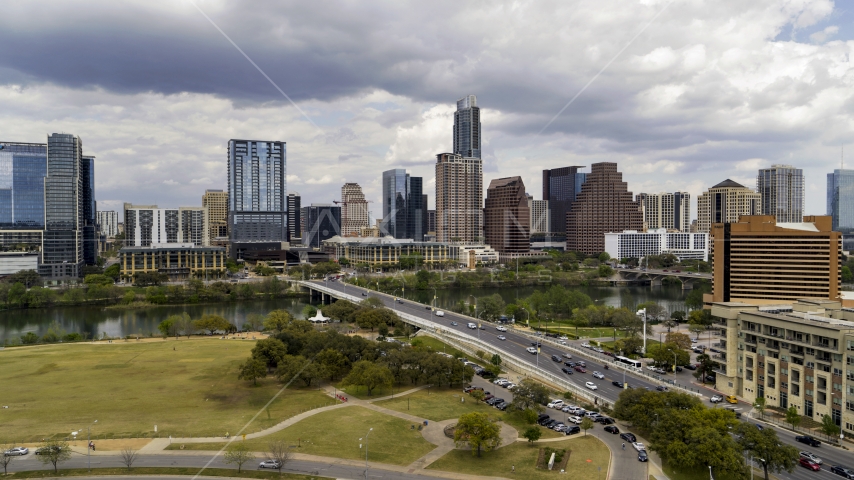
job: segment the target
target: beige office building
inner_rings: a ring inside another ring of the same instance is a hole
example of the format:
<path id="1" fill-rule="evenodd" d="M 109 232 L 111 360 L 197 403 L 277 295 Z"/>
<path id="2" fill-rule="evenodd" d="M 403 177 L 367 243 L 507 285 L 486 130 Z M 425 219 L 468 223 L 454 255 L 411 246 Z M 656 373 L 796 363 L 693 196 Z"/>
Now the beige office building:
<path id="1" fill-rule="evenodd" d="M 228 192 L 221 190 L 206 190 L 202 198 L 202 207 L 207 208 L 207 220 L 208 236 L 209 242 L 214 242 L 217 237 L 228 238 L 228 224 L 227 220 L 228 212 Z"/>
<path id="2" fill-rule="evenodd" d="M 345 237 L 352 236 L 360 236 L 362 228 L 366 228 L 369 224 L 368 211 L 368 205 L 360 185 L 356 183 L 345 183 L 341 188 L 342 218 L 341 235 Z"/>
<path id="3" fill-rule="evenodd" d="M 755 191 L 729 179 L 710 188 L 710 189 L 698 197 L 698 216 L 697 231 L 703 233 L 709 233 L 714 223 L 736 223 L 741 215 L 761 215 L 761 195 Z"/>
<path id="4" fill-rule="evenodd" d="M 451 153 L 437 154 L 437 161 L 435 169 L 436 179 L 436 233 L 438 242 L 483 242 L 483 167 L 481 158 L 465 157 Z"/>
<path id="5" fill-rule="evenodd" d="M 530 213 L 530 219 L 531 233 L 547 233 L 551 232 L 549 200 L 534 200 L 533 196 L 527 195 L 528 206 Z"/>
<path id="6" fill-rule="evenodd" d="M 683 232 L 689 232 L 691 224 L 691 206 L 690 193 L 680 192 L 668 193 L 664 192 L 655 194 L 640 193 L 636 195 L 636 201 L 642 204 L 644 211 L 644 225 L 646 230 L 655 230 L 663 228 L 669 230 L 677 230 Z"/>

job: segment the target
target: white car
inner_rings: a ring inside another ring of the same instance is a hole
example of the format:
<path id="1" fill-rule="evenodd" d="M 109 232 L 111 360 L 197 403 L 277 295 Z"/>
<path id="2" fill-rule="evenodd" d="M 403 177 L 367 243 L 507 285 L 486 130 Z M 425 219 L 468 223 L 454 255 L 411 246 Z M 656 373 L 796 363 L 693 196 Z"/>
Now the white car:
<path id="1" fill-rule="evenodd" d="M 550 408 L 554 408 L 559 409 L 563 407 L 564 403 L 562 400 L 554 400 L 548 404 L 547 407 Z"/>
<path id="2" fill-rule="evenodd" d="M 599 379 L 604 379 L 604 374 L 598 371 L 594 371 L 592 374 L 593 377 Z"/>
<path id="3" fill-rule="evenodd" d="M 478 326 L 474 323 L 470 322 L 467 325 L 467 326 L 469 329 L 476 329 L 477 327 Z"/>
<path id="4" fill-rule="evenodd" d="M 502 341 L 506 341 L 506 337 L 503 335 L 499 335 L 498 334 L 497 339 Z"/>
<path id="5" fill-rule="evenodd" d="M 805 458 L 817 464 L 821 465 L 823 462 L 821 458 L 810 452 L 805 451 L 801 451 L 798 455 L 802 458 Z"/>
<path id="6" fill-rule="evenodd" d="M 599 388 L 592 382 L 586 382 L 585 384 L 586 388 L 590 389 L 591 390 L 596 390 Z"/>
<path id="7" fill-rule="evenodd" d="M 564 340 L 559 340 L 558 343 L 562 345 L 567 345 L 567 342 Z"/>
<path id="8" fill-rule="evenodd" d="M 564 355 L 563 356 L 568 359 L 572 359 L 572 355 L 569 353 L 564 353 Z"/>
<path id="9" fill-rule="evenodd" d="M 507 330 L 507 328 L 503 326 L 500 325 L 496 327 L 496 330 L 503 332 L 506 332 Z"/>
<path id="10" fill-rule="evenodd" d="M 4 454 L 6 456 L 21 456 L 26 455 L 30 452 L 29 451 L 27 447 L 14 447 L 10 449 L 5 451 Z"/>
<path id="11" fill-rule="evenodd" d="M 581 347 L 588 348 L 590 348 L 590 344 L 585 342 L 581 344 Z"/>
<path id="12" fill-rule="evenodd" d="M 575 424 L 581 424 L 582 422 L 582 418 L 578 416 L 571 416 L 573 417 L 569 417 L 568 420 L 569 421 Z"/>
<path id="13" fill-rule="evenodd" d="M 710 402 L 713 403 L 719 403 L 723 401 L 723 397 L 720 395 L 712 395 L 710 398 Z"/>
<path id="14" fill-rule="evenodd" d="M 507 382 L 509 381 L 503 378 L 498 378 L 494 380 L 493 379 L 493 383 L 499 385 L 503 383 Z"/>
<path id="15" fill-rule="evenodd" d="M 267 468 L 278 469 L 280 468 L 280 464 L 278 461 L 274 460 L 264 460 L 259 464 L 259 468 Z"/>
<path id="16" fill-rule="evenodd" d="M 436 311 L 435 314 L 435 316 L 440 317 L 444 317 L 445 315 L 446 314 L 442 311 Z"/>
<path id="17" fill-rule="evenodd" d="M 537 354 L 537 349 L 534 347 L 529 347 L 525 350 L 529 353 L 533 354 Z"/>
<path id="18" fill-rule="evenodd" d="M 639 442 L 633 442 L 632 445 L 638 452 L 646 450 L 645 449 L 645 447 L 643 443 Z"/>

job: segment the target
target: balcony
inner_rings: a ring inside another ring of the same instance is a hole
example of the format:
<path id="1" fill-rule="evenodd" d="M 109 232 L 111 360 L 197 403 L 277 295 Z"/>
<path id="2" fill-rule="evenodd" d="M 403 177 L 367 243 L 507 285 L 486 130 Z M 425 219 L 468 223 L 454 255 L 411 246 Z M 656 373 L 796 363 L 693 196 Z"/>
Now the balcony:
<path id="1" fill-rule="evenodd" d="M 715 354 L 710 357 L 715 361 L 725 363 L 727 360 L 726 356 L 724 355 Z"/>

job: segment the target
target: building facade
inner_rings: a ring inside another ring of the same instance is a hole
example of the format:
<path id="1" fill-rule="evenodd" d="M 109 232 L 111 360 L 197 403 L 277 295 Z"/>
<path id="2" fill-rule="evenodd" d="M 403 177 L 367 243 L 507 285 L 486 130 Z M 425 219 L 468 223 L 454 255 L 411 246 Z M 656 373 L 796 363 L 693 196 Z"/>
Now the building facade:
<path id="1" fill-rule="evenodd" d="M 832 219 L 833 230 L 845 233 L 849 233 L 854 232 L 854 170 L 844 169 L 836 169 L 834 172 L 827 175 L 827 186 L 826 199 L 827 213 Z"/>
<path id="2" fill-rule="evenodd" d="M 210 246 L 209 228 L 207 223 L 208 213 L 206 207 L 179 207 L 179 234 L 178 243 L 191 243 L 197 246 Z"/>
<path id="3" fill-rule="evenodd" d="M 45 179 L 45 226 L 42 249 L 42 262 L 39 267 L 39 274 L 54 281 L 74 280 L 81 277 L 84 263 L 83 238 L 84 214 L 82 200 L 84 176 L 80 174 L 83 161 L 82 143 L 79 137 L 69 134 L 55 134 L 48 135 L 47 148 L 47 175 Z"/>
<path id="4" fill-rule="evenodd" d="M 228 192 L 221 190 L 215 190 L 207 189 L 202 197 L 202 207 L 206 209 L 207 216 L 205 220 L 208 231 L 207 235 L 209 243 L 214 241 L 218 238 L 228 238 Z"/>
<path id="5" fill-rule="evenodd" d="M 342 186 L 341 195 L 342 217 L 342 236 L 356 236 L 360 235 L 361 229 L 369 225 L 368 210 L 368 205 L 360 185 L 356 183 L 346 183 Z"/>
<path id="6" fill-rule="evenodd" d="M 125 202 L 124 210 L 125 247 L 147 247 L 154 244 L 179 243 L 180 229 L 180 215 L 178 209 L 162 209 L 155 205 L 133 205 Z"/>
<path id="7" fill-rule="evenodd" d="M 121 277 L 127 279 L 134 279 L 139 273 L 159 273 L 167 275 L 170 281 L 180 281 L 192 278 L 218 278 L 225 275 L 226 269 L 226 250 L 222 247 L 207 247 L 178 243 L 168 243 L 166 244 L 157 244 L 141 247 L 123 247 L 118 253 Z"/>
<path id="8" fill-rule="evenodd" d="M 475 95 L 468 95 L 457 101 L 457 109 L 454 114 L 453 139 L 453 153 L 462 157 L 481 158 L 481 129 L 480 114 Z"/>
<path id="9" fill-rule="evenodd" d="M 586 167 L 578 166 L 570 166 L 543 171 L 543 200 L 548 201 L 550 213 L 550 227 L 554 233 L 566 234 L 567 216 L 572 204 L 576 199 L 586 178 L 587 174 L 578 170 Z"/>
<path id="10" fill-rule="evenodd" d="M 598 254 L 605 251 L 605 233 L 629 230 L 643 230 L 643 213 L 641 205 L 633 199 L 632 193 L 628 191 L 626 182 L 622 182 L 622 175 L 617 169 L 617 163 L 603 162 L 593 164 L 580 192 L 571 206 L 566 219 L 566 249 L 570 251 L 578 251 L 588 255 Z"/>
<path id="11" fill-rule="evenodd" d="M 287 226 L 286 142 L 277 141 L 239 140 L 231 139 L 228 144 L 228 228 L 231 242 L 252 242 L 287 241 Z"/>
<path id="12" fill-rule="evenodd" d="M 777 303 L 806 298 L 838 300 L 840 296 L 841 270 L 841 233 L 832 231 L 831 217 L 825 216 L 806 216 L 803 223 L 777 223 L 773 216 L 744 216 L 736 223 L 716 223 L 712 228 L 711 239 L 713 262 L 713 289 L 711 294 L 704 294 L 705 303 L 718 302 Z"/>
<path id="13" fill-rule="evenodd" d="M 94 157 L 88 156 L 83 156 L 81 162 L 81 179 L 80 202 L 82 214 L 83 261 L 85 265 L 95 265 L 97 261 L 99 249 L 100 232 L 98 231 L 97 216 L 97 208 L 95 198 L 95 161 Z"/>
<path id="14" fill-rule="evenodd" d="M 547 200 L 534 200 L 533 196 L 527 194 L 530 216 L 531 234 L 543 233 L 547 233 L 551 232 L 551 222 L 549 204 Z"/>
<path id="15" fill-rule="evenodd" d="M 341 207 L 333 205 L 323 204 L 313 204 L 302 208 L 301 215 L 304 221 L 304 229 L 302 233 L 302 243 L 306 246 L 316 248 L 320 248 L 323 241 L 341 235 Z"/>
<path id="16" fill-rule="evenodd" d="M 789 165 L 773 165 L 772 167 L 759 170 L 757 178 L 757 190 L 761 198 L 761 215 L 774 215 L 779 223 L 799 223 L 803 221 L 804 199 L 804 179 L 802 170 Z"/>
<path id="17" fill-rule="evenodd" d="M 383 199 L 383 215 L 381 227 L 382 234 L 401 239 L 409 238 L 418 241 L 422 241 L 424 234 L 423 228 L 426 212 L 424 202 L 422 177 L 412 177 L 403 169 L 393 169 L 383 172 L 382 177 Z"/>
<path id="18" fill-rule="evenodd" d="M 520 176 L 493 179 L 488 187 L 484 210 L 484 232 L 485 242 L 491 246 L 501 254 L 530 252 L 530 220 L 531 216 L 524 184 Z"/>
<path id="19" fill-rule="evenodd" d="M 108 237 L 114 237 L 119 234 L 118 223 L 118 212 L 114 211 L 97 211 L 97 222 L 101 233 Z"/>
<path id="20" fill-rule="evenodd" d="M 605 233 L 605 251 L 613 258 L 619 260 L 626 258 L 641 258 L 651 255 L 674 254 L 680 261 L 688 259 L 708 261 L 709 245 L 708 234 L 704 233 L 670 232 L 664 228 L 660 228 L 643 232 L 629 230 L 618 233 Z"/>
<path id="21" fill-rule="evenodd" d="M 288 212 L 292 212 L 288 217 L 288 241 L 293 242 L 298 239 L 302 239 L 302 234 L 303 224 L 301 214 L 301 198 L 299 193 L 295 192 L 287 195 Z"/>
<path id="22" fill-rule="evenodd" d="M 361 238 L 334 237 L 323 242 L 323 249 L 335 259 L 347 258 L 351 263 L 368 265 L 372 267 L 400 267 L 401 258 L 417 256 L 424 265 L 433 266 L 442 266 L 456 261 L 457 248 L 446 243 L 428 242 L 417 242 L 410 239 L 396 239 L 388 237 L 373 238 L 369 237 Z"/>
<path id="23" fill-rule="evenodd" d="M 483 167 L 481 158 L 465 157 L 450 153 L 437 154 L 436 172 L 436 228 L 437 240 L 441 242 L 462 242 L 467 243 L 483 241 Z"/>
<path id="24" fill-rule="evenodd" d="M 45 194 L 44 186 L 47 173 L 47 145 L 35 143 L 0 142 L 0 249 L 17 248 L 21 245 L 27 245 L 28 250 L 41 251 L 45 224 Z"/>
<path id="25" fill-rule="evenodd" d="M 637 194 L 636 199 L 644 208 L 644 223 L 647 229 L 658 229 L 662 228 L 684 232 L 690 231 L 691 221 L 691 205 L 690 194 L 685 192 L 651 194 L 643 193 Z"/>
<path id="26" fill-rule="evenodd" d="M 759 215 L 761 211 L 761 194 L 728 179 L 710 188 L 710 189 L 698 197 L 698 208 L 697 231 L 706 233 L 710 232 L 713 224 L 718 223 L 731 223 L 738 222 L 741 215 Z"/>

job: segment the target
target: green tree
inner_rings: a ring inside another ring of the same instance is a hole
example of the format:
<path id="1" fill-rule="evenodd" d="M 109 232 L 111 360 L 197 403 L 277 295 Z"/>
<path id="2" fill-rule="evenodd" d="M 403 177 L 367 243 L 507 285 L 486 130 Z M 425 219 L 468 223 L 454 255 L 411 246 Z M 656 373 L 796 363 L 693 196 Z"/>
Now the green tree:
<path id="1" fill-rule="evenodd" d="M 543 385 L 531 379 L 525 378 L 513 389 L 513 396 L 512 405 L 522 410 L 529 409 L 535 409 L 542 405 L 548 403 L 549 397 L 549 390 Z"/>
<path id="2" fill-rule="evenodd" d="M 329 377 L 330 381 L 334 380 L 345 372 L 347 367 L 348 362 L 344 354 L 337 350 L 332 348 L 327 348 L 323 350 L 316 356 L 315 361 L 321 364 L 324 368 L 326 373 Z"/>
<path id="3" fill-rule="evenodd" d="M 842 266 L 841 273 L 841 279 L 843 283 L 851 283 L 854 279 L 854 275 L 852 275 L 851 269 L 847 266 Z"/>
<path id="4" fill-rule="evenodd" d="M 699 354 L 696 358 L 698 363 L 698 367 L 694 374 L 695 377 L 699 379 L 705 384 L 706 382 L 706 376 L 712 373 L 713 369 L 718 363 L 714 362 L 708 354 Z"/>
<path id="5" fill-rule="evenodd" d="M 254 331 L 259 331 L 263 328 L 264 320 L 264 316 L 256 313 L 252 313 L 247 315 L 246 320 L 243 325 L 243 330 Z"/>
<path id="6" fill-rule="evenodd" d="M 114 282 L 119 280 L 121 269 L 121 265 L 117 263 L 105 268 L 104 275 L 111 278 Z"/>
<path id="7" fill-rule="evenodd" d="M 112 285 L 114 282 L 112 278 L 102 274 L 89 274 L 84 277 L 84 285 Z"/>
<path id="8" fill-rule="evenodd" d="M 531 426 L 526 429 L 525 430 L 522 435 L 524 439 L 525 438 L 532 444 L 540 439 L 542 435 L 542 432 L 540 428 L 535 426 Z"/>
<path id="9" fill-rule="evenodd" d="M 584 417 L 580 425 L 580 427 L 584 432 L 586 437 L 587 431 L 587 430 L 591 429 L 595 426 L 594 425 L 593 421 L 588 417 Z"/>
<path id="10" fill-rule="evenodd" d="M 224 456 L 224 462 L 227 464 L 236 464 L 238 467 L 238 473 L 240 473 L 242 469 L 242 465 L 249 461 L 253 460 L 255 457 L 254 455 L 243 441 L 239 441 L 233 443 L 228 447 Z"/>
<path id="11" fill-rule="evenodd" d="M 501 442 L 500 427 L 497 422 L 489 418 L 486 413 L 476 412 L 461 415 L 454 431 L 454 441 L 459 446 L 468 445 L 472 450 L 472 455 L 476 455 L 480 458 L 482 450 L 488 452 L 499 446 Z"/>
<path id="12" fill-rule="evenodd" d="M 364 360 L 355 362 L 350 372 L 343 380 L 343 385 L 349 385 L 364 386 L 367 390 L 369 397 L 377 387 L 390 387 L 395 379 L 388 367 L 382 365 L 378 365 L 370 361 Z"/>
<path id="13" fill-rule="evenodd" d="M 686 365 L 690 360 L 690 356 L 688 352 L 682 349 L 675 343 L 665 343 L 663 344 L 657 344 L 649 346 L 648 350 L 647 357 L 651 358 L 659 365 Z"/>
<path id="14" fill-rule="evenodd" d="M 300 355 L 295 356 L 287 355 L 279 361 L 279 363 L 276 374 L 278 378 L 281 382 L 288 382 L 297 378 L 303 381 L 306 387 L 311 386 L 312 381 L 325 376 L 325 372 L 320 364 L 311 361 Z"/>
<path id="15" fill-rule="evenodd" d="M 48 440 L 43 442 L 41 447 L 42 453 L 36 457 L 44 464 L 53 466 L 55 473 L 58 473 L 58 464 L 68 460 L 71 458 L 71 450 L 69 445 L 67 442 L 59 440 Z"/>
<path id="16" fill-rule="evenodd" d="M 686 297 L 685 305 L 693 310 L 700 309 L 704 306 L 703 295 L 706 293 L 710 293 L 711 287 L 708 282 L 702 282 L 696 284 Z"/>
<path id="17" fill-rule="evenodd" d="M 603 252 L 598 256 L 598 260 L 603 263 L 608 261 L 612 258 L 611 257 L 607 252 Z"/>
<path id="18" fill-rule="evenodd" d="M 835 436 L 839 435 L 840 431 L 840 427 L 835 423 L 831 416 L 825 414 L 822 417 L 820 428 L 821 432 L 828 436 Z"/>
<path id="19" fill-rule="evenodd" d="M 258 360 L 262 361 L 268 370 L 276 369 L 279 363 L 287 354 L 287 347 L 280 339 L 273 337 L 258 340 L 251 351 L 251 357 Z"/>
<path id="20" fill-rule="evenodd" d="M 655 321 L 660 321 L 665 317 L 667 313 L 666 309 L 657 303 L 650 301 L 638 305 L 637 307 L 640 311 L 640 309 L 646 309 L 646 315 L 648 320 Z"/>
<path id="21" fill-rule="evenodd" d="M 0 464 L 4 469 L 4 475 L 8 475 L 8 470 L 7 472 L 8 467 L 16 456 L 8 455 L 0 455 Z M 14 444 L 0 444 L 0 452 L 4 452 L 7 451 L 15 446 Z"/>
<path id="22" fill-rule="evenodd" d="M 670 317 L 672 319 L 679 323 L 681 323 L 685 321 L 685 312 L 683 311 L 677 311 L 679 310 L 671 312 Z"/>
<path id="23" fill-rule="evenodd" d="M 614 271 L 609 265 L 603 264 L 598 267 L 598 276 L 601 278 L 606 278 L 611 277 L 614 273 Z"/>
<path id="24" fill-rule="evenodd" d="M 157 327 L 161 334 L 164 338 L 169 336 L 173 334 L 175 329 L 175 321 L 171 316 L 166 319 L 160 322 Z"/>
<path id="25" fill-rule="evenodd" d="M 765 397 L 757 397 L 755 400 L 754 404 L 754 408 L 759 412 L 760 416 L 760 418 L 764 417 L 764 413 L 766 406 L 766 401 Z"/>
<path id="26" fill-rule="evenodd" d="M 475 356 L 479 358 L 480 360 L 484 360 L 487 354 L 482 350 L 478 350 L 475 352 Z"/>
<path id="27" fill-rule="evenodd" d="M 26 334 L 20 337 L 21 341 L 21 343 L 25 345 L 29 345 L 36 344 L 39 340 L 39 336 L 33 332 L 27 332 Z"/>
<path id="28" fill-rule="evenodd" d="M 267 316 L 263 323 L 264 330 L 279 332 L 283 331 L 293 320 L 293 316 L 285 310 L 272 310 Z"/>
<path id="29" fill-rule="evenodd" d="M 303 308 L 302 313 L 303 315 L 306 320 L 316 315 L 317 311 L 316 307 L 315 307 L 311 305 L 307 305 Z"/>
<path id="30" fill-rule="evenodd" d="M 781 443 L 774 429 L 766 428 L 761 430 L 748 423 L 740 423 L 736 429 L 736 437 L 741 450 L 748 452 L 751 457 L 759 459 L 763 468 L 765 480 L 769 480 L 769 472 L 779 473 L 784 470 L 790 473 L 794 470 L 798 456 L 798 448 Z"/>
<path id="31" fill-rule="evenodd" d="M 492 294 L 494 295 L 479 298 L 477 302 L 480 317 L 493 322 L 506 312 L 505 311 L 506 305 L 502 297 L 498 294 Z"/>
<path id="32" fill-rule="evenodd" d="M 792 425 L 793 430 L 797 430 L 798 425 L 801 423 L 801 416 L 798 411 L 795 405 L 790 405 L 786 412 L 786 422 Z"/>
<path id="33" fill-rule="evenodd" d="M 207 330 L 212 335 L 217 331 L 224 331 L 229 328 L 230 324 L 226 319 L 218 315 L 206 314 L 194 322 L 195 326 L 198 330 Z"/>
<path id="34" fill-rule="evenodd" d="M 666 343 L 671 343 L 675 345 L 680 349 L 686 350 L 690 349 L 691 345 L 691 341 L 690 337 L 686 334 L 677 332 L 666 333 L 665 340 Z"/>
<path id="35" fill-rule="evenodd" d="M 252 381 L 254 385 L 257 385 L 257 379 L 266 377 L 267 373 L 267 368 L 263 361 L 249 357 L 239 368 L 239 372 L 238 379 Z"/>
<path id="36" fill-rule="evenodd" d="M 491 358 L 490 363 L 495 366 L 499 366 L 502 364 L 502 360 L 499 354 L 495 353 L 497 354 L 493 354 Z"/>
<path id="37" fill-rule="evenodd" d="M 480 402 L 484 400 L 485 394 L 483 390 L 474 390 L 471 392 L 471 396 L 478 402 Z"/>

